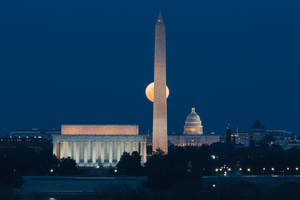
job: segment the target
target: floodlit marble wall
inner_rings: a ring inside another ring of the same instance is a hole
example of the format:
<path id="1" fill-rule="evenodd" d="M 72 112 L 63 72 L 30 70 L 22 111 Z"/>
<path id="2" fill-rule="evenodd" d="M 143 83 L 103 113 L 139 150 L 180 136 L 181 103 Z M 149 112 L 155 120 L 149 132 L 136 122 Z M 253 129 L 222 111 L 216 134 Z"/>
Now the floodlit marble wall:
<path id="1" fill-rule="evenodd" d="M 128 135 L 109 135 L 111 136 L 105 135 L 53 135 L 53 153 L 59 158 L 65 158 L 70 157 L 76 161 L 79 166 L 89 166 L 93 167 L 104 166 L 115 166 L 119 161 L 123 153 L 126 152 L 131 153 L 135 151 L 139 152 L 142 158 L 141 162 L 143 165 L 146 161 L 146 139 L 144 136 Z"/>
<path id="2" fill-rule="evenodd" d="M 138 135 L 139 131 L 139 127 L 136 125 L 62 125 L 61 128 L 61 134 L 64 135 Z"/>

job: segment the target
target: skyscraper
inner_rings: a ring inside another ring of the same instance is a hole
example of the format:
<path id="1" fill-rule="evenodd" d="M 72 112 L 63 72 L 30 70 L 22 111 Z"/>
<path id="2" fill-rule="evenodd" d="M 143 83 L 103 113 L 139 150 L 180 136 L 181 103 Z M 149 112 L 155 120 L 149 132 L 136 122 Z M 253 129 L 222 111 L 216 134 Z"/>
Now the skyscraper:
<path id="1" fill-rule="evenodd" d="M 159 13 L 156 23 L 155 32 L 155 46 L 154 69 L 154 91 L 153 114 L 153 146 L 152 148 L 154 152 L 159 149 L 166 153 L 168 152 L 167 128 L 167 110 L 166 87 L 166 56 L 165 33 L 165 25 L 161 13 Z"/>

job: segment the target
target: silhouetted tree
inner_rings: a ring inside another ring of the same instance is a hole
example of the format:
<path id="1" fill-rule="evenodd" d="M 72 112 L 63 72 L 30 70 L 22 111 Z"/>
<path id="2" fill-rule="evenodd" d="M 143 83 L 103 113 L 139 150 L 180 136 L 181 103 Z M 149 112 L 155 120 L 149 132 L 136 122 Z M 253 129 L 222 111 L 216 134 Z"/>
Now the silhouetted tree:
<path id="1" fill-rule="evenodd" d="M 57 169 L 57 174 L 60 175 L 74 175 L 78 174 L 78 170 L 77 165 L 75 161 L 76 160 L 74 160 L 69 157 L 67 158 L 62 158 L 60 161 L 59 165 Z"/>
<path id="2" fill-rule="evenodd" d="M 137 176 L 142 175 L 141 157 L 138 152 L 134 151 L 131 155 L 129 153 L 125 152 L 124 152 L 119 161 L 116 167 L 119 175 L 132 175 Z"/>

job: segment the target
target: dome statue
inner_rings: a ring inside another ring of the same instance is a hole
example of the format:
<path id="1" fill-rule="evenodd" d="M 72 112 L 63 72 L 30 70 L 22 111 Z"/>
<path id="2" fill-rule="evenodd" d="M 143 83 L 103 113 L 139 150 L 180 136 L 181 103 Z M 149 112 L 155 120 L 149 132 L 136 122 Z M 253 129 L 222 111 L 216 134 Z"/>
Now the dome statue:
<path id="1" fill-rule="evenodd" d="M 193 106 L 191 112 L 187 117 L 185 123 L 184 130 L 184 134 L 193 135 L 198 134 L 202 135 L 203 133 L 203 128 L 202 123 L 199 116 L 195 111 L 195 109 Z"/>

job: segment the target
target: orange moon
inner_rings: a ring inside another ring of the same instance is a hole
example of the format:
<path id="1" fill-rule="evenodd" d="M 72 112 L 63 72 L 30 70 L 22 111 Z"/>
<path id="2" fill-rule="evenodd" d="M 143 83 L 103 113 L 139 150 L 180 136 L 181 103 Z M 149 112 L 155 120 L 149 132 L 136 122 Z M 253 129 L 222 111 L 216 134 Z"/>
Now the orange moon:
<path id="1" fill-rule="evenodd" d="M 154 102 L 154 82 L 151 83 L 147 86 L 145 91 L 146 95 L 146 96 L 148 99 L 149 100 L 152 102 Z M 169 94 L 169 89 L 166 85 L 166 98 L 168 98 Z"/>

